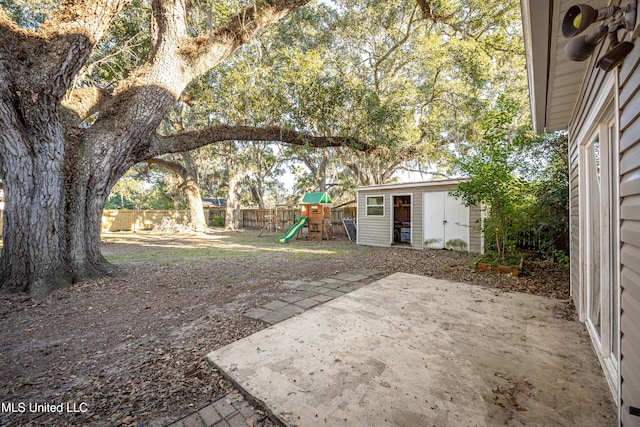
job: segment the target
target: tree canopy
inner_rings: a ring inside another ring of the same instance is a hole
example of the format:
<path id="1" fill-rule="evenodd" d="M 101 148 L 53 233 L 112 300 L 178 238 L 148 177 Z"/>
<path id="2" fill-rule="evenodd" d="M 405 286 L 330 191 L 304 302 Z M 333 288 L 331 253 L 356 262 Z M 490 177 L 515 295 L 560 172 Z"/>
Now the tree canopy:
<path id="1" fill-rule="evenodd" d="M 407 1 L 376 2 L 332 1 L 299 10 L 289 18 L 288 25 L 279 25 L 243 46 L 236 54 L 188 87 L 191 113 L 202 123 L 234 123 L 255 126 L 277 124 L 286 128 L 302 129 L 315 135 L 354 135 L 373 149 L 365 154 L 345 147 L 320 149 L 316 155 L 306 147 L 290 154 L 309 174 L 299 174 L 301 187 L 322 190 L 328 186 L 335 196 L 358 186 L 388 182 L 400 168 L 415 169 L 440 175 L 453 173 L 450 161 L 470 141 L 480 137 L 478 123 L 486 112 L 493 109 L 498 95 L 505 91 L 518 100 L 520 121 L 525 123 L 528 109 L 523 49 L 517 1 L 503 2 L 450 1 L 430 4 Z"/>

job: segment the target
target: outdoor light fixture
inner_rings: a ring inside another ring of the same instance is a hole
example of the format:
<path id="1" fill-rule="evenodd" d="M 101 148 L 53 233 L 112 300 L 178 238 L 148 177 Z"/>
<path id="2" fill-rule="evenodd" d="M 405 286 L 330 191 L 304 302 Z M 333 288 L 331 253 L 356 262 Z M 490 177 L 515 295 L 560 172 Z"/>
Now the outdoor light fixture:
<path id="1" fill-rule="evenodd" d="M 621 63 L 635 45 L 629 41 L 620 42 L 618 36 L 618 30 L 633 31 L 636 23 L 637 5 L 637 0 L 628 0 L 624 7 L 612 6 L 595 9 L 588 5 L 582 4 L 574 5 L 566 12 L 562 24 L 562 33 L 564 37 L 569 38 L 577 36 L 595 22 L 608 20 L 591 33 L 587 35 L 574 38 L 565 46 L 565 52 L 572 61 L 584 61 L 590 57 L 599 43 L 608 35 L 610 42 L 609 50 L 598 62 L 595 66 L 607 72 L 611 70 Z"/>

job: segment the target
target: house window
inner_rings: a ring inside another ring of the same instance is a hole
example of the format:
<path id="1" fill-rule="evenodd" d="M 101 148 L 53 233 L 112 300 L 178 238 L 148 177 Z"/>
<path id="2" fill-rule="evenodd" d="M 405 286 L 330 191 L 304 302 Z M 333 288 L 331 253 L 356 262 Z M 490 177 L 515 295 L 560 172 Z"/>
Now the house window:
<path id="1" fill-rule="evenodd" d="M 384 196 L 366 196 L 366 216 L 384 216 Z"/>

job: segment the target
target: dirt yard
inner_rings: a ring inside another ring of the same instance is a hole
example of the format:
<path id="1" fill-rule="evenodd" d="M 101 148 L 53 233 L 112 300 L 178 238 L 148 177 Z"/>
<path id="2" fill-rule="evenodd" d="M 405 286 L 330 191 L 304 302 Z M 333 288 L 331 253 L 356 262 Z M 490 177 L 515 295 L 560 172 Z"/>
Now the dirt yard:
<path id="1" fill-rule="evenodd" d="M 281 282 L 294 279 L 320 279 L 359 268 L 375 269 L 381 271 L 373 280 L 397 271 L 533 294 L 558 299 L 556 316 L 575 321 L 573 307 L 567 300 L 569 275 L 566 268 L 545 262 L 526 264 L 523 277 L 474 272 L 473 266 L 476 256 L 452 251 L 416 251 L 403 248 L 380 248 L 360 247 L 346 240 L 316 242 L 296 241 L 286 244 L 277 244 L 275 235 L 258 237 L 257 231 L 200 235 L 136 234 L 109 234 L 104 236 L 103 254 L 122 272 L 117 277 L 76 284 L 70 288 L 57 291 L 42 301 L 16 296 L 0 295 L 0 402 L 7 403 L 36 403 L 85 403 L 86 412 L 63 414 L 9 413 L 5 407 L 0 415 L 0 425 L 141 425 L 151 421 L 177 419 L 230 390 L 231 386 L 205 360 L 206 353 L 267 327 L 263 323 L 244 317 L 243 312 L 294 291 Z"/>

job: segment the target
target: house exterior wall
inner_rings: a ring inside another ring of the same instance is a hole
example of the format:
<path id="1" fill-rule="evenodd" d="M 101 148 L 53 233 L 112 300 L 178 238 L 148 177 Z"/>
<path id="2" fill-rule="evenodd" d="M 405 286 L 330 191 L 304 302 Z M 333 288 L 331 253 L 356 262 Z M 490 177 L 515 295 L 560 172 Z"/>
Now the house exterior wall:
<path id="1" fill-rule="evenodd" d="M 628 406 L 640 407 L 640 90 L 640 49 L 637 45 L 625 61 L 619 76 L 619 86 L 620 136 L 619 140 L 620 152 L 620 234 L 621 246 L 620 251 L 621 277 L 621 316 L 620 320 L 621 332 L 621 385 L 621 425 L 640 425 L 640 417 L 629 414 Z"/>
<path id="2" fill-rule="evenodd" d="M 612 77 L 602 72 L 598 72 L 591 67 L 591 71 L 588 75 L 588 80 L 584 86 L 586 88 L 579 99 L 579 107 L 575 116 L 569 127 L 570 206 L 570 224 L 571 292 L 581 321 L 584 321 L 584 314 L 585 306 L 583 291 L 580 287 L 581 279 L 584 274 L 582 270 L 580 238 L 580 219 L 581 215 L 580 206 L 580 191 L 581 185 L 579 156 L 580 146 L 586 138 L 590 138 L 596 130 L 589 121 L 593 122 L 594 118 L 592 113 L 596 107 L 597 100 L 605 96 L 603 92 L 605 78 Z M 597 58 L 597 53 L 592 56 Z"/>
<path id="3" fill-rule="evenodd" d="M 620 66 L 608 72 L 595 69 L 595 63 L 609 48 L 609 41 L 605 39 L 587 61 L 571 62 L 562 51 L 568 40 L 562 36 L 560 29 L 567 10 L 578 2 L 574 0 L 520 0 L 522 11 L 534 128 L 538 132 L 569 129 L 570 198 L 571 292 L 581 319 L 586 325 L 619 409 L 619 423 L 624 426 L 640 426 L 640 415 L 631 413 L 631 407 L 640 408 L 640 40 L 640 26 L 637 22 L 632 36 L 624 33 L 624 40 L 633 42 L 635 46 Z M 595 8 L 611 5 L 625 6 L 625 1 L 583 1 Z M 593 297 L 603 310 L 601 319 L 593 324 Z M 594 270 L 600 272 L 599 293 L 588 292 L 595 276 Z M 594 209 L 592 201 L 598 201 L 598 209 Z M 595 31 L 593 25 L 585 34 Z M 603 155 L 598 159 L 593 152 Z M 564 116 L 570 110 L 571 116 Z"/>
<path id="4" fill-rule="evenodd" d="M 365 194 L 358 192 L 357 201 L 357 244 L 364 244 L 372 246 L 389 246 L 391 241 L 391 230 L 389 224 L 390 220 L 390 213 L 391 203 L 389 194 L 373 191 Z M 380 216 L 371 216 L 367 215 L 366 196 L 380 196 L 384 198 L 384 215 Z"/>
<path id="5" fill-rule="evenodd" d="M 393 196 L 411 196 L 411 247 L 415 249 L 424 249 L 423 233 L 423 192 L 447 192 L 455 190 L 460 180 L 444 180 L 418 183 L 393 184 L 359 188 L 357 195 L 357 244 L 364 245 L 388 247 L 392 245 L 393 215 Z M 476 220 L 482 215 L 479 207 L 469 207 L 470 242 L 469 251 L 478 253 L 482 252 L 482 240 L 479 224 Z M 384 196 L 385 216 L 367 216 L 366 199 L 372 196 Z"/>
<path id="6" fill-rule="evenodd" d="M 620 423 L 624 426 L 640 426 L 640 417 L 629 414 L 629 406 L 640 407 L 640 49 L 636 46 L 619 69 L 607 73 L 590 67 L 585 77 L 581 95 L 569 127 L 571 255 L 571 292 L 581 320 L 585 322 L 615 398 L 619 399 Z M 589 189 L 585 178 L 584 143 L 600 134 L 602 170 L 600 195 L 602 199 L 599 244 L 601 264 L 601 297 L 603 308 L 601 329 L 597 334 L 589 323 L 589 296 L 586 287 L 589 274 L 588 259 L 593 242 L 588 239 L 589 224 L 583 219 L 588 213 Z M 592 57 L 599 58 L 607 48 L 606 42 Z"/>
<path id="7" fill-rule="evenodd" d="M 470 240 L 469 251 L 472 253 L 484 253 L 484 243 L 481 231 L 483 216 L 482 210 L 480 206 L 471 206 L 469 209 L 469 221 L 470 231 L 469 236 Z"/>

